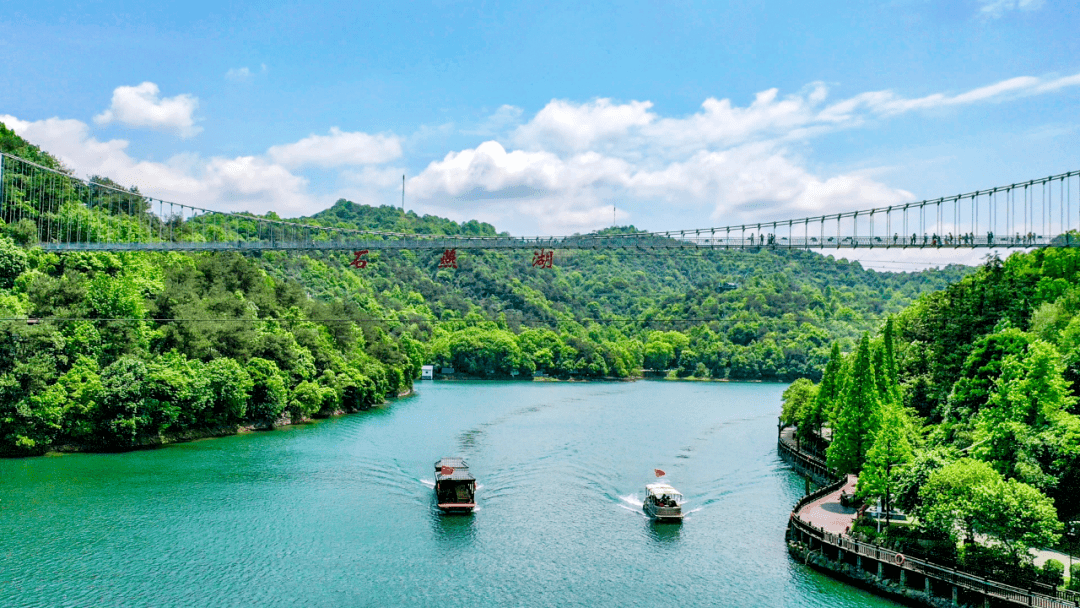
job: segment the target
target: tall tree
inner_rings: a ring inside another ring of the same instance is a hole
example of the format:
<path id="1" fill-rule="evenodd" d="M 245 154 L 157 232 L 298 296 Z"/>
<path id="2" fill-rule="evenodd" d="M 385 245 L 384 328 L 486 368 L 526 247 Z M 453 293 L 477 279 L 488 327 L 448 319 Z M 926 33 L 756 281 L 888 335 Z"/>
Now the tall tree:
<path id="1" fill-rule="evenodd" d="M 1030 559 L 1029 548 L 1053 546 L 1059 539 L 1064 525 L 1059 521 L 1053 501 L 1034 487 L 1013 479 L 990 485 L 990 491 L 982 494 L 981 509 L 982 525 L 986 532 L 1005 545 L 1015 564 Z"/>
<path id="2" fill-rule="evenodd" d="M 840 398 L 843 385 L 843 359 L 838 342 L 834 342 L 831 351 L 813 406 L 807 413 L 804 419 L 816 434 L 820 435 L 822 427 L 826 421 L 832 420 Z"/>
<path id="3" fill-rule="evenodd" d="M 858 492 L 863 496 L 881 498 L 886 514 L 886 526 L 890 523 L 894 496 L 897 491 L 902 475 L 913 459 L 913 451 L 907 437 L 909 422 L 904 411 L 900 405 L 893 403 L 884 408 L 880 428 L 874 436 L 874 442 L 867 454 L 866 466 L 858 480 Z"/>
<path id="4" fill-rule="evenodd" d="M 1001 481 L 1000 475 L 985 463 L 974 459 L 964 458 L 949 464 L 931 473 L 927 482 L 919 491 L 920 506 L 915 510 L 922 526 L 929 530 L 952 538 L 955 542 L 959 542 L 958 533 L 962 533 L 962 541 L 974 542 L 976 532 L 980 532 L 981 494 L 985 494 L 985 488 Z"/>
<path id="5" fill-rule="evenodd" d="M 899 382 L 899 374 L 895 351 L 895 334 L 893 316 L 887 318 L 885 327 L 882 336 L 884 349 L 884 372 L 888 382 L 892 402 L 899 405 L 903 403 Z"/>
<path id="6" fill-rule="evenodd" d="M 797 448 L 801 448 L 801 442 L 814 432 L 812 428 L 813 421 L 807 423 L 805 419 L 814 407 L 816 400 L 817 387 L 809 379 L 801 378 L 791 384 L 784 392 L 782 396 L 783 401 L 781 419 L 784 424 L 793 424 L 797 426 L 795 435 L 797 443 Z"/>
<path id="7" fill-rule="evenodd" d="M 1036 340 L 1021 354 L 1008 356 L 1001 364 L 1002 371 L 987 405 L 976 418 L 972 455 L 988 462 L 1004 476 L 1014 478 L 1042 489 L 1053 488 L 1080 455 L 1080 419 L 1068 412 L 1076 401 L 1062 375 L 1064 367 L 1056 350 L 1051 344 Z"/>
<path id="8" fill-rule="evenodd" d="M 832 440 L 827 452 L 829 465 L 842 473 L 862 471 L 867 452 L 873 443 L 873 436 L 880 426 L 881 414 L 881 405 L 877 387 L 868 334 L 864 334 L 853 360 L 840 402 L 840 409 L 836 417 Z"/>
<path id="9" fill-rule="evenodd" d="M 961 370 L 961 375 L 953 385 L 944 415 L 944 421 L 947 425 L 960 427 L 961 430 L 970 426 L 974 418 L 985 406 L 993 392 L 995 384 L 1002 371 L 1002 363 L 1008 357 L 1022 354 L 1032 339 L 1029 335 L 1015 328 L 1009 328 L 979 338 L 975 343 Z"/>
<path id="10" fill-rule="evenodd" d="M 986 463 L 965 457 L 934 472 L 920 491 L 921 504 L 916 513 L 925 528 L 959 541 L 958 535 L 962 533 L 965 543 L 973 543 L 977 537 L 988 536 L 991 545 L 1003 546 L 1015 566 L 1030 561 L 1029 548 L 1051 546 L 1059 539 L 1063 526 L 1059 520 L 1052 500 L 1033 487 L 1013 479 L 1006 480 Z"/>
<path id="11" fill-rule="evenodd" d="M 883 406 L 894 403 L 892 386 L 888 376 L 887 367 L 885 360 L 885 349 L 882 343 L 871 344 L 871 348 L 873 355 L 872 359 L 875 371 L 875 383 L 877 387 L 880 401 Z"/>

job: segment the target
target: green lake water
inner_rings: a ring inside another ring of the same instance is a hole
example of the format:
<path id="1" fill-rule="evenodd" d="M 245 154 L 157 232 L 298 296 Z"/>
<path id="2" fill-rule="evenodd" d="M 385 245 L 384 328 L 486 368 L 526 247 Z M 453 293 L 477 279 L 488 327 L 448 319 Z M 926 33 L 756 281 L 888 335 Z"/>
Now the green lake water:
<path id="1" fill-rule="evenodd" d="M 765 384 L 644 382 L 628 383 L 417 383 L 417 394 L 372 411 L 282 430 L 207 440 L 124 454 L 80 454 L 0 461 L 0 606 L 761 606 L 862 607 L 897 605 L 831 579 L 792 560 L 785 549 L 784 531 L 791 506 L 804 492 L 804 483 L 776 455 L 776 419 L 784 386 Z M 432 498 L 433 462 L 443 455 L 465 456 L 479 481 L 478 509 L 472 516 L 439 515 Z M 669 481 L 686 495 L 689 514 L 682 525 L 652 524 L 640 510 L 643 486 L 654 480 L 653 468 L 666 470 Z"/>

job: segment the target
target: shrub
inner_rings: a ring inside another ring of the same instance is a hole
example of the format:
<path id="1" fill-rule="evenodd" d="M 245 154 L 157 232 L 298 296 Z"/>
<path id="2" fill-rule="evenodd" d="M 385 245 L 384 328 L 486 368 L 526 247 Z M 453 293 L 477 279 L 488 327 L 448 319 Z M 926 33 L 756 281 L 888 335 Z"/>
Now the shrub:
<path id="1" fill-rule="evenodd" d="M 38 241 L 38 229 L 35 223 L 28 219 L 23 219 L 16 223 L 3 226 L 3 230 L 16 244 L 23 245 L 29 245 Z"/>
<path id="2" fill-rule="evenodd" d="M 23 272 L 28 268 L 28 257 L 25 251 L 14 243 L 11 238 L 0 236 L 0 287 L 5 288 L 9 288 L 14 284 L 14 280 Z"/>
<path id="3" fill-rule="evenodd" d="M 322 409 L 324 398 L 323 392 L 317 384 L 307 381 L 302 381 L 292 390 L 287 409 L 292 423 L 311 417 Z"/>
<path id="4" fill-rule="evenodd" d="M 288 395 L 280 370 L 274 362 L 260 358 L 252 358 L 247 363 L 246 370 L 252 382 L 252 389 L 247 414 L 248 418 L 254 422 L 274 424 L 286 407 Z"/>
<path id="5" fill-rule="evenodd" d="M 999 581 L 1016 586 L 1026 587 L 1032 582 L 1040 578 L 1040 574 L 1030 562 L 1030 556 L 1020 561 L 1005 548 L 998 546 L 986 547 L 975 544 L 967 544 L 961 549 L 960 560 L 960 567 L 970 573 L 981 577 Z"/>
<path id="6" fill-rule="evenodd" d="M 207 426 L 239 424 L 246 417 L 248 404 L 254 384 L 248 372 L 234 359 L 222 357 L 211 361 L 206 366 L 205 370 L 213 396 L 212 409 L 205 421 Z"/>
<path id="7" fill-rule="evenodd" d="M 1064 573 L 1065 567 L 1063 563 L 1055 559 L 1049 559 L 1044 564 L 1042 568 L 1042 578 L 1046 583 L 1056 587 L 1062 585 L 1064 581 Z"/>

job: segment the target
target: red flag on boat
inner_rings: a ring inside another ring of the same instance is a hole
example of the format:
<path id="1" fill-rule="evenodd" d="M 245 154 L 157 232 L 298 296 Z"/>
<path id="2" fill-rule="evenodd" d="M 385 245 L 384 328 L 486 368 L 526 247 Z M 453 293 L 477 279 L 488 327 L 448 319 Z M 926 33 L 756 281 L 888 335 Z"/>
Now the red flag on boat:
<path id="1" fill-rule="evenodd" d="M 441 475 L 445 476 L 449 476 L 452 475 L 455 469 L 453 467 L 447 466 L 442 466 L 440 470 Z"/>
<path id="2" fill-rule="evenodd" d="M 654 469 L 655 475 L 657 478 L 665 476 L 666 474 L 663 470 L 659 469 Z"/>

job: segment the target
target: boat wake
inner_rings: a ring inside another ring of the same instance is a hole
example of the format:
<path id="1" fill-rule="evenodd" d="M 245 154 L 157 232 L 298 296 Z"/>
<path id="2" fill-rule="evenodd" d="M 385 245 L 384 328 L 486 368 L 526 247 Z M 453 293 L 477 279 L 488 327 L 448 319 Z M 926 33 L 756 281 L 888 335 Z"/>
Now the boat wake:
<path id="1" fill-rule="evenodd" d="M 629 511 L 634 512 L 644 517 L 646 517 L 642 509 L 643 505 L 643 501 L 636 493 L 624 496 L 619 496 L 619 501 L 618 506 Z"/>
<path id="2" fill-rule="evenodd" d="M 434 489 L 435 485 L 435 484 L 434 480 L 424 479 L 418 479 L 421 483 L 429 488 Z"/>

